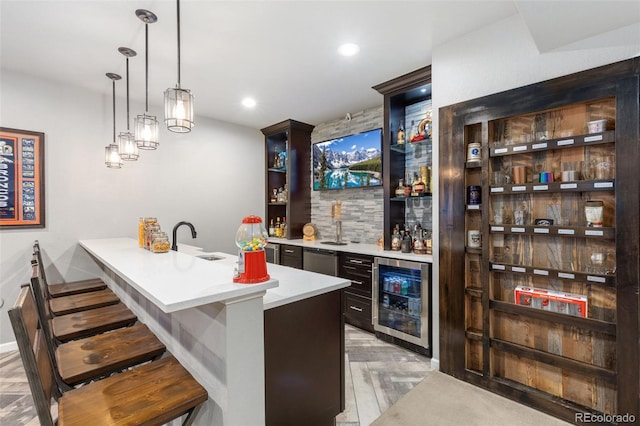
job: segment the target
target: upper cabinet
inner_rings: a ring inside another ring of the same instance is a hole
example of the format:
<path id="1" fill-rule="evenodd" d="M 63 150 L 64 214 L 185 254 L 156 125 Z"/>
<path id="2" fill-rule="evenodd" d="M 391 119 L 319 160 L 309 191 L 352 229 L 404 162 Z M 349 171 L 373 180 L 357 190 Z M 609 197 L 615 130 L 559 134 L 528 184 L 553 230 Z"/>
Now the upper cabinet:
<path id="1" fill-rule="evenodd" d="M 293 120 L 287 120 L 262 129 L 261 130 L 265 137 L 266 203 L 265 214 L 265 225 L 268 229 L 280 227 L 276 236 L 289 239 L 302 238 L 302 227 L 310 221 L 310 177 L 311 134 L 314 126 Z"/>
<path id="2" fill-rule="evenodd" d="M 440 290 L 441 370 L 573 422 L 577 413 L 626 414 L 639 418 L 639 251 L 640 180 L 637 175 L 640 162 L 639 136 L 640 62 L 637 58 L 440 109 Z"/>
<path id="3" fill-rule="evenodd" d="M 418 70 L 372 87 L 384 96 L 383 174 L 384 208 L 384 250 L 392 249 L 392 231 L 398 224 L 402 232 L 404 225 L 413 232 L 418 224 L 430 234 L 432 226 L 432 146 L 431 67 L 427 66 Z"/>

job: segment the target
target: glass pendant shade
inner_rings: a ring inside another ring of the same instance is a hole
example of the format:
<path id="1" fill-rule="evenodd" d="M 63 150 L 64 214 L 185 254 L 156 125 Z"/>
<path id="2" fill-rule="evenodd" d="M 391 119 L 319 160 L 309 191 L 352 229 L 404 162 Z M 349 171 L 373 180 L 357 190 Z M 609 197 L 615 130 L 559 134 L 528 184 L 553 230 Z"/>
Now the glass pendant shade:
<path id="1" fill-rule="evenodd" d="M 190 132 L 194 125 L 193 116 L 193 96 L 189 90 L 178 87 L 165 90 L 165 123 L 168 129 L 173 132 L 180 133 Z"/>
<path id="2" fill-rule="evenodd" d="M 118 152 L 118 145 L 114 144 L 106 145 L 105 150 L 105 165 L 109 168 L 121 168 L 123 164 L 121 160 L 120 156 Z"/>
<path id="3" fill-rule="evenodd" d="M 135 143 L 139 149 L 153 150 L 158 148 L 159 142 L 159 124 L 155 116 L 151 116 L 146 114 L 141 114 L 136 117 L 134 124 L 135 138 Z"/>
<path id="4" fill-rule="evenodd" d="M 128 132 L 121 132 L 118 137 L 118 152 L 122 160 L 129 161 L 134 161 L 138 160 L 139 155 L 139 151 L 134 136 L 131 132 L 127 131 Z"/>

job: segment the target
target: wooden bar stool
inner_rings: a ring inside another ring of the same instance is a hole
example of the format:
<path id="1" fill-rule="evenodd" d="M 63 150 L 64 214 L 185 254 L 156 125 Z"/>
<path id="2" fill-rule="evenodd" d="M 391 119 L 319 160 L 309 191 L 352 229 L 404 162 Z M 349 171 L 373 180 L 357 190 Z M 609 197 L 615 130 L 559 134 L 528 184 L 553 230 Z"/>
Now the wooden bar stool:
<path id="1" fill-rule="evenodd" d="M 201 405 L 208 397 L 207 391 L 187 372 L 173 356 L 169 356 L 66 392 L 60 392 L 53 380 L 55 374 L 53 366 L 47 352 L 44 333 L 40 326 L 36 308 L 27 306 L 34 303 L 28 287 L 23 287 L 13 308 L 9 310 L 9 315 L 26 373 L 40 423 L 44 426 L 95 425 L 161 425 L 186 414 L 184 425 L 191 424 Z M 58 419 L 54 422 L 51 409 L 52 397 L 59 393 L 63 393 L 58 399 Z"/>
<path id="2" fill-rule="evenodd" d="M 34 298 L 31 287 L 26 286 L 27 292 L 22 308 L 23 316 L 30 317 L 36 315 L 44 336 L 45 343 L 53 366 L 54 375 L 58 388 L 64 392 L 71 389 L 75 386 L 105 377 L 142 363 L 157 359 L 166 351 L 166 347 L 157 338 L 145 325 L 141 324 L 61 344 L 57 344 L 51 333 L 48 322 L 43 318 Z"/>
<path id="3" fill-rule="evenodd" d="M 47 291 L 52 298 L 90 292 L 106 289 L 108 287 L 101 278 L 95 278 L 61 283 L 51 284 L 47 282 L 40 248 L 38 240 L 35 240 L 33 250 L 40 269 L 40 275 L 45 283 L 47 283 Z"/>
<path id="4" fill-rule="evenodd" d="M 31 279 L 31 284 L 32 292 L 35 298 L 37 308 L 39 312 L 43 322 L 47 322 L 51 331 L 51 335 L 59 342 L 65 342 L 70 340 L 82 338 L 116 329 L 131 326 L 137 321 L 137 316 L 122 303 L 107 306 L 60 316 L 52 316 L 49 305 L 45 297 L 44 290 L 39 277 L 36 273 Z"/>
<path id="5" fill-rule="evenodd" d="M 54 316 L 64 315 L 112 305 L 119 303 L 120 299 L 110 289 L 106 288 L 83 293 L 73 294 L 66 296 L 52 297 L 49 290 L 50 287 L 42 277 L 44 269 L 36 260 L 37 256 L 36 254 L 32 260 L 32 276 L 39 276 L 45 300 L 49 307 L 49 309 Z"/>

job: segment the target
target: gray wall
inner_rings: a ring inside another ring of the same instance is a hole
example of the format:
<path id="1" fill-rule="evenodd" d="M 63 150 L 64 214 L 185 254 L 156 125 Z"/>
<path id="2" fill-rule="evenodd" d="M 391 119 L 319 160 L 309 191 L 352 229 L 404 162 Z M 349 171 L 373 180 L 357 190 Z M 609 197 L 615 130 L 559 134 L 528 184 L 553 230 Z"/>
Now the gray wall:
<path id="1" fill-rule="evenodd" d="M 181 220 L 192 221 L 198 232 L 198 239 L 192 240 L 187 229 L 180 229 L 178 241 L 235 254 L 235 233 L 243 217 L 250 214 L 264 215 L 264 139 L 259 130 L 196 116 L 196 125 L 190 134 L 174 134 L 162 128 L 159 150 L 142 152 L 141 159 L 118 170 L 104 167 L 104 148 L 112 139 L 112 106 L 111 97 L 21 75 L 2 70 L 0 83 L 1 101 L 1 126 L 45 132 L 46 228 L 31 230 L 0 230 L 0 296 L 4 301 L 0 314 L 0 345 L 15 341 L 6 312 L 16 300 L 20 284 L 27 282 L 30 274 L 29 264 L 33 241 L 37 238 L 41 243 L 49 280 L 86 278 L 98 273 L 95 264 L 78 245 L 78 240 L 90 238 L 125 237 L 137 238 L 137 221 L 140 216 L 156 216 L 164 230 L 171 232 L 173 225 Z M 126 128 L 124 100 L 117 99 L 118 132 Z M 131 104 L 132 117 L 143 110 L 144 106 Z M 164 111 L 150 110 L 161 118 Z M 240 173 L 239 170 L 255 170 L 257 173 Z"/>

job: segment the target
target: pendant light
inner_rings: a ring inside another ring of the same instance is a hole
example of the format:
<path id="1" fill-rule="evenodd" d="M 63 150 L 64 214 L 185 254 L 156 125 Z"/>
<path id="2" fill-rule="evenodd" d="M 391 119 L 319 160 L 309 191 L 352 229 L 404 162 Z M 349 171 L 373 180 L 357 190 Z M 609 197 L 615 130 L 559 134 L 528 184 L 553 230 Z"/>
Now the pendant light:
<path id="1" fill-rule="evenodd" d="M 180 133 L 190 132 L 194 125 L 193 116 L 193 97 L 190 90 L 181 88 L 180 83 L 180 0 L 177 0 L 177 48 L 178 80 L 175 88 L 170 88 L 165 91 L 165 122 L 167 129 L 173 132 Z"/>
<path id="2" fill-rule="evenodd" d="M 159 142 L 159 125 L 156 117 L 148 114 L 149 106 L 148 59 L 148 24 L 157 22 L 157 16 L 153 13 L 144 9 L 138 9 L 135 13 L 140 20 L 145 23 L 145 94 L 146 100 L 145 109 L 145 113 L 137 116 L 134 125 L 135 143 L 139 149 L 153 150 L 158 148 Z"/>
<path id="3" fill-rule="evenodd" d="M 120 156 L 118 152 L 118 146 L 116 143 L 116 113 L 115 90 L 115 82 L 121 79 L 120 75 L 112 73 L 106 73 L 106 75 L 112 82 L 112 93 L 113 107 L 113 142 L 105 147 L 105 165 L 109 168 L 118 168 L 118 169 L 122 167 L 122 162 Z"/>
<path id="4" fill-rule="evenodd" d="M 127 116 L 127 132 L 121 132 L 118 137 L 118 151 L 122 160 L 131 161 L 136 161 L 140 155 L 136 144 L 134 135 L 130 130 L 129 107 L 129 58 L 138 55 L 135 51 L 126 47 L 121 47 L 117 49 L 126 59 L 126 94 Z"/>

